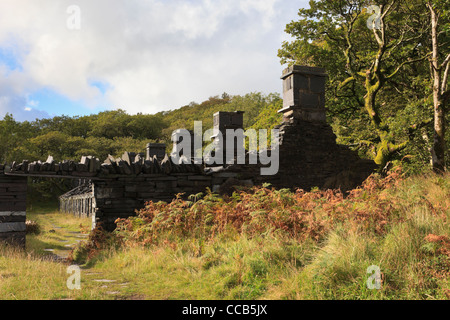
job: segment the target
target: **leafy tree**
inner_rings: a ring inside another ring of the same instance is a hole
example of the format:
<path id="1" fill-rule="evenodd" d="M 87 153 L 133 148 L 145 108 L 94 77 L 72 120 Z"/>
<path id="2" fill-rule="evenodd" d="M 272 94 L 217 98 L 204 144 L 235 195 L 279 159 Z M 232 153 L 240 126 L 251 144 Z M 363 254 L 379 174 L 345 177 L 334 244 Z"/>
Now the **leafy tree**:
<path id="1" fill-rule="evenodd" d="M 409 140 L 395 134 L 395 126 L 392 120 L 398 108 L 386 94 L 394 82 L 399 80 L 403 71 L 409 66 L 424 60 L 427 55 L 421 55 L 417 47 L 428 29 L 427 19 L 423 17 L 420 2 L 414 1 L 407 3 L 395 0 L 385 1 L 356 1 L 350 0 L 342 1 L 320 0 L 310 2 L 310 8 L 299 10 L 300 21 L 294 21 L 287 25 L 286 32 L 295 37 L 294 41 L 284 43 L 279 53 L 282 63 L 294 63 L 325 66 L 329 71 L 330 79 L 329 89 L 335 97 L 328 104 L 332 114 L 338 115 L 342 119 L 356 117 L 363 120 L 359 128 L 363 128 L 359 142 L 375 152 L 374 158 L 376 163 L 382 167 L 408 145 Z M 367 25 L 373 15 L 366 9 L 374 3 L 379 12 L 372 24 Z M 410 14 L 421 12 L 422 14 Z M 338 101 L 335 105 L 330 105 Z"/>
<path id="2" fill-rule="evenodd" d="M 132 138 L 139 139 L 157 139 L 161 134 L 161 130 L 167 126 L 165 119 L 162 115 L 145 115 L 141 113 L 131 117 L 130 121 L 126 124 L 126 130 Z"/>
<path id="3" fill-rule="evenodd" d="M 131 116 L 127 114 L 124 110 L 118 109 L 120 110 L 108 111 L 102 112 L 98 114 L 96 118 L 93 122 L 92 129 L 88 134 L 90 136 L 100 137 L 104 137 L 109 139 L 113 139 L 115 137 L 122 137 L 129 136 L 127 125 L 130 120 Z"/>
<path id="4" fill-rule="evenodd" d="M 283 108 L 283 99 L 278 99 L 265 108 L 263 108 L 259 114 L 255 119 L 253 124 L 250 128 L 257 129 L 264 129 L 271 130 L 277 125 L 281 124 L 283 118 L 282 114 L 277 112 Z"/>
<path id="5" fill-rule="evenodd" d="M 20 158 L 23 153 L 19 148 L 21 146 L 25 144 L 28 139 L 38 134 L 39 130 L 35 125 L 27 121 L 21 123 L 14 120 L 13 116 L 10 114 L 6 114 L 3 120 L 0 121 L 0 161 L 3 163 L 7 162 L 11 162 Z"/>
<path id="6" fill-rule="evenodd" d="M 85 147 L 85 142 L 83 138 L 77 137 L 72 137 L 64 133 L 57 131 L 52 131 L 36 137 L 29 140 L 29 148 L 35 152 L 31 153 L 35 158 L 45 160 L 50 154 L 57 161 L 61 161 L 65 159 L 73 159 L 77 153 L 78 150 Z"/>
<path id="7" fill-rule="evenodd" d="M 0 124 L 0 159 L 3 163 L 9 160 L 10 150 L 12 150 L 17 143 L 20 124 L 16 122 L 11 114 L 6 114 L 3 120 Z"/>

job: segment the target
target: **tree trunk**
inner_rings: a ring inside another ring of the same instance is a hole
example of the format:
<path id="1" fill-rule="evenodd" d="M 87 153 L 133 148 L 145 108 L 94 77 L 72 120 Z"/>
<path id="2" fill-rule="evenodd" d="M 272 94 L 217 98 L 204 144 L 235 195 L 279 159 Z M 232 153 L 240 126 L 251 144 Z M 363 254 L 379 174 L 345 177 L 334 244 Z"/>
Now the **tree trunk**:
<path id="1" fill-rule="evenodd" d="M 445 153 L 446 149 L 445 140 L 445 118 L 444 101 L 441 90 L 442 83 L 441 76 L 442 66 L 439 65 L 439 60 L 438 27 L 438 16 L 431 3 L 427 3 L 431 13 L 432 35 L 432 58 L 431 62 L 432 66 L 433 88 L 434 118 L 434 137 L 432 157 L 432 161 L 433 171 L 437 173 L 441 173 L 445 172 Z"/>
<path id="2" fill-rule="evenodd" d="M 433 170 L 437 173 L 443 173 L 445 170 L 445 152 L 446 148 L 445 139 L 445 121 L 444 102 L 441 94 L 440 93 L 440 89 L 436 90 L 433 87 L 434 113 L 434 139 L 432 156 L 433 166 Z M 434 83 L 435 81 L 434 87 L 436 86 L 436 77 Z M 440 88 L 440 86 L 437 87 Z"/>

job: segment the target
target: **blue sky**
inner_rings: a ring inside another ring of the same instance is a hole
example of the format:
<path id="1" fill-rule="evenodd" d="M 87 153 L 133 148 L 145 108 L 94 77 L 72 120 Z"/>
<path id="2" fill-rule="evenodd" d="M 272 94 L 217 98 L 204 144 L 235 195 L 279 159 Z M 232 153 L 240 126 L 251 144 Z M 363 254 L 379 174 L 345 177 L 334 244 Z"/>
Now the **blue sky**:
<path id="1" fill-rule="evenodd" d="M 12 71 L 14 70 L 18 70 L 23 71 L 22 67 L 19 61 L 19 56 L 18 58 L 16 51 L 15 53 L 14 47 L 9 46 L 3 46 L 5 47 L 0 47 L 0 64 L 2 64 L 6 66 L 8 70 Z"/>
<path id="2" fill-rule="evenodd" d="M 128 1 L 110 0 L 59 0 L 1 0 L 0 5 L 0 119 L 8 112 L 20 121 L 59 115 L 77 116 L 91 114 L 106 110 L 121 108 L 132 114 L 140 112 L 150 114 L 183 106 L 193 101 L 199 102 L 224 92 L 231 94 L 243 94 L 256 91 L 266 93 L 281 91 L 280 75 L 284 67 L 280 64 L 277 52 L 283 40 L 289 40 L 284 31 L 286 24 L 297 18 L 298 9 L 306 6 L 308 1 L 300 0 L 132 0 Z"/>
<path id="3" fill-rule="evenodd" d="M 28 97 L 28 102 L 26 108 L 37 109 L 42 110 L 46 112 L 50 115 L 67 115 L 71 116 L 78 115 L 83 115 L 89 113 L 93 113 L 101 111 L 107 108 L 107 106 L 99 106 L 93 109 L 86 107 L 83 101 L 72 100 L 57 92 L 51 89 L 47 88 L 43 88 L 33 93 Z M 30 111 L 29 109 L 24 111 Z"/>

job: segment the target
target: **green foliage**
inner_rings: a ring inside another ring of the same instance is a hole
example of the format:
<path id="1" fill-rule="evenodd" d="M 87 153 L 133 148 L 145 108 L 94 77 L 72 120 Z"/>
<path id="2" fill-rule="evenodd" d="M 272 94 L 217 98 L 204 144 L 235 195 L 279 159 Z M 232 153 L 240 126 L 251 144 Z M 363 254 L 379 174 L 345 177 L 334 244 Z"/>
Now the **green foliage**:
<path id="1" fill-rule="evenodd" d="M 283 105 L 283 100 L 278 98 L 265 108 L 262 109 L 255 119 L 254 123 L 251 126 L 252 129 L 264 129 L 271 130 L 277 125 L 281 124 L 283 116 L 278 111 L 282 109 Z"/>
<path id="2" fill-rule="evenodd" d="M 151 142 L 164 142 L 167 146 L 167 153 L 171 152 L 172 145 L 171 136 L 173 131 L 183 128 L 193 130 L 194 121 L 203 121 L 203 131 L 213 128 L 213 114 L 219 111 L 244 111 L 244 128 L 271 128 L 280 122 L 280 116 L 276 111 L 281 108 L 282 101 L 277 94 L 264 95 L 260 93 L 251 93 L 244 96 L 231 96 L 225 93 L 220 97 L 212 97 L 200 104 L 192 103 L 177 110 L 163 112 L 153 115 L 143 114 L 129 115 L 123 110 L 106 111 L 94 115 L 79 117 L 58 116 L 50 119 L 39 119 L 33 122 L 16 122 L 11 114 L 7 114 L 0 122 L 0 163 L 26 160 L 33 161 L 38 160 L 45 161 L 50 154 L 55 161 L 72 160 L 78 160 L 83 156 L 94 156 L 102 160 L 106 159 L 108 155 L 119 157 L 126 151 L 133 152 L 145 152 L 146 145 Z M 48 200 L 69 190 L 71 186 L 62 181 L 48 181 L 35 179 L 31 185 L 30 199 L 44 199 Z"/>
<path id="3" fill-rule="evenodd" d="M 58 116 L 51 119 L 42 119 L 31 122 L 18 122 L 8 113 L 0 123 L 0 162 L 21 161 L 25 159 L 32 161 L 37 160 L 45 161 L 50 154 L 56 161 L 60 161 L 69 159 L 76 160 L 84 155 L 95 156 L 102 160 L 110 154 L 117 157 L 121 156 L 125 151 L 138 152 L 144 152 L 147 142 L 166 142 L 169 153 L 172 145 L 171 136 L 173 131 L 183 128 L 193 130 L 194 121 L 202 121 L 204 131 L 213 127 L 213 114 L 219 111 L 245 111 L 244 126 L 265 128 L 274 126 L 280 119 L 276 112 L 282 99 L 276 94 L 264 95 L 260 93 L 251 93 L 244 96 L 231 96 L 225 93 L 220 97 L 212 97 L 200 104 L 194 103 L 176 110 L 163 112 L 154 115 L 144 114 L 129 115 L 123 110 L 106 111 L 94 115 L 79 117 Z"/>
<path id="4" fill-rule="evenodd" d="M 430 14 L 425 1 L 343 1 L 319 0 L 310 2 L 310 8 L 299 9 L 299 20 L 289 23 L 285 31 L 292 36 L 294 40 L 284 42 L 278 53 L 282 63 L 298 64 L 325 67 L 329 75 L 326 97 L 328 114 L 340 142 L 352 146 L 359 151 L 361 155 L 369 156 L 382 166 L 388 161 L 399 161 L 407 159 L 406 165 L 411 165 L 412 171 L 429 165 L 431 155 L 429 150 L 433 139 L 433 115 L 432 80 L 430 76 L 429 54 L 431 41 Z M 431 1 L 440 14 L 439 28 L 440 57 L 444 58 L 450 53 L 449 12 L 448 1 Z M 381 30 L 371 30 L 366 26 L 371 13 L 366 9 L 371 5 L 378 5 L 384 15 L 380 25 Z"/>

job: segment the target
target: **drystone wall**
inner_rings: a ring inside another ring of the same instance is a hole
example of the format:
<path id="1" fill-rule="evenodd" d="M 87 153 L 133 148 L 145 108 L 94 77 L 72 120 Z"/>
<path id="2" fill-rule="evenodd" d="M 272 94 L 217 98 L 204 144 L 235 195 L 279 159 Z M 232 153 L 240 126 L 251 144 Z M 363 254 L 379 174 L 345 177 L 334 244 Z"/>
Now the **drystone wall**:
<path id="1" fill-rule="evenodd" d="M 53 157 L 49 156 L 46 162 L 37 161 L 31 162 L 25 160 L 20 163 L 14 161 L 11 166 L 4 166 L 4 170 L 9 174 L 19 176 L 28 176 L 78 179 L 83 178 L 93 180 L 109 179 L 117 175 L 124 175 L 133 176 L 141 174 L 158 174 L 185 173 L 202 173 L 203 166 L 191 162 L 187 164 L 187 159 L 183 158 L 183 162 L 176 165 L 166 153 L 162 159 L 155 155 L 149 158 L 144 156 L 143 153 L 125 152 L 122 157 L 116 158 L 109 156 L 102 164 L 98 158 L 90 156 L 83 156 L 79 162 L 71 160 L 65 160 L 61 162 L 54 161 Z"/>
<path id="2" fill-rule="evenodd" d="M 95 211 L 96 223 L 101 225 L 106 230 L 115 230 L 115 221 L 119 218 L 126 218 L 136 215 L 136 210 L 143 208 L 147 201 L 152 201 L 157 202 L 161 201 L 170 202 L 178 195 L 184 199 L 190 195 L 205 191 L 205 189 L 211 185 L 211 178 L 201 174 L 185 173 L 173 173 L 168 175 L 162 174 L 143 174 L 136 176 L 122 176 L 113 178 L 106 180 L 93 181 L 93 195 L 95 199 Z"/>
<path id="3" fill-rule="evenodd" d="M 110 156 L 106 162 L 114 168 L 114 173 L 98 176 L 89 183 L 76 188 L 61 196 L 60 200 L 60 211 L 84 217 L 92 217 L 95 224 L 100 224 L 105 230 L 114 230 L 117 218 L 125 218 L 136 215 L 136 210 L 144 207 L 146 202 L 151 201 L 156 202 L 161 201 L 170 202 L 178 196 L 185 200 L 191 195 L 202 193 L 208 188 L 215 192 L 228 193 L 225 189 L 221 188 L 226 182 L 239 177 L 239 173 L 223 172 L 223 168 L 213 168 L 204 170 L 203 166 L 195 165 L 175 165 L 166 155 L 162 161 L 151 162 L 153 170 L 131 169 L 137 167 L 143 168 L 143 162 L 139 166 L 136 162 L 141 160 L 134 158 L 129 153 L 125 153 L 123 158 L 127 159 L 123 164 L 127 169 L 123 172 L 117 164 L 122 163 L 123 159 L 114 159 Z M 248 185 L 254 185 L 250 179 L 244 182 Z"/>
<path id="4" fill-rule="evenodd" d="M 323 189 L 341 189 L 344 193 L 360 185 L 377 167 L 373 161 L 359 158 L 358 154 L 347 147 L 336 143 L 336 137 L 331 128 L 326 122 L 316 122 L 294 119 L 289 119 L 276 128 L 280 129 L 279 154 L 279 169 L 277 174 L 272 176 L 259 176 L 259 166 L 232 166 L 226 170 L 239 173 L 242 179 L 251 179 L 257 185 L 268 183 L 277 188 L 302 189 L 308 191 L 315 187 Z"/>
<path id="5" fill-rule="evenodd" d="M 102 165 L 95 157 L 82 157 L 81 162 L 71 161 L 55 162 L 51 156 L 44 162 L 31 162 L 13 163 L 7 170 L 9 179 L 26 181 L 27 176 L 38 177 L 79 179 L 83 178 L 91 180 L 88 185 L 78 187 L 60 197 L 60 210 L 74 215 L 93 218 L 94 226 L 99 224 L 105 229 L 111 231 L 115 229 L 115 221 L 119 218 L 127 218 L 136 214 L 136 210 L 141 208 L 149 201 L 161 201 L 170 202 L 178 195 L 186 200 L 190 195 L 204 192 L 208 188 L 217 190 L 229 177 L 228 173 L 215 172 L 213 176 L 205 171 L 203 165 L 188 163 L 187 159 L 183 158 L 184 162 L 176 165 L 169 156 L 154 155 L 151 159 L 140 154 L 126 152 L 119 158 L 108 157 Z M 26 189 L 16 189 L 18 197 L 26 194 Z M 25 201 L 23 211 L 25 212 Z"/>

